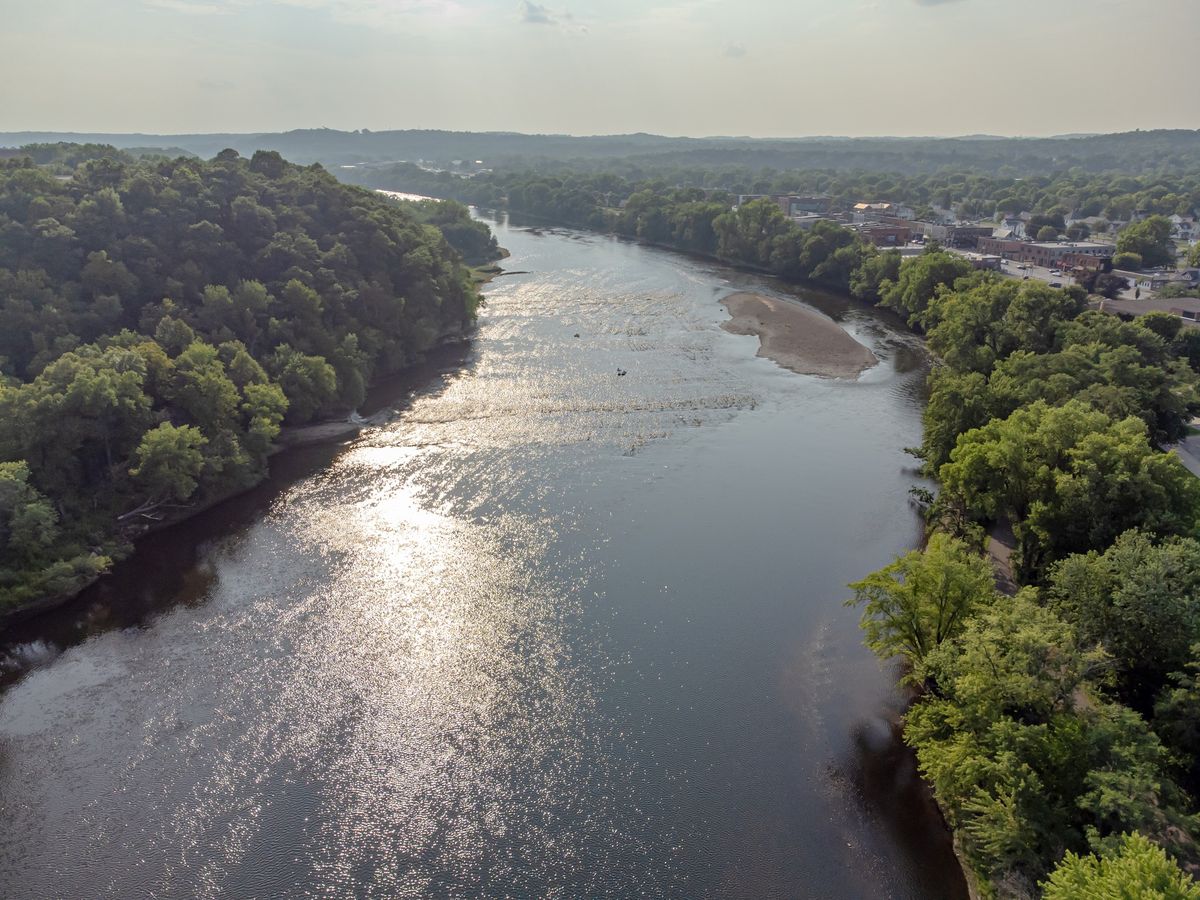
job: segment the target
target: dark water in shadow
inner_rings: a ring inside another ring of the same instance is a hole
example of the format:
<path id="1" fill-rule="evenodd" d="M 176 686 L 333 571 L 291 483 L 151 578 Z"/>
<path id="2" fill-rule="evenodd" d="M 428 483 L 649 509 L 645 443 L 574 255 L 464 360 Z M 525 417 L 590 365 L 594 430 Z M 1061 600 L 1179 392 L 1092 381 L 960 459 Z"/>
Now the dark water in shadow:
<path id="1" fill-rule="evenodd" d="M 143 543 L 134 557 L 69 608 L 13 629 L 2 651 L 14 678 L 0 703 L 0 896 L 40 898 L 158 896 L 510 896 L 964 897 L 947 837 L 891 727 L 901 702 L 893 680 L 863 649 L 844 585 L 914 543 L 918 526 L 905 496 L 912 477 L 900 448 L 918 442 L 923 355 L 893 322 L 828 295 L 802 294 L 876 349 L 884 362 L 855 383 L 795 376 L 754 355 L 757 339 L 723 333 L 718 299 L 729 290 L 779 287 L 714 265 L 581 233 L 498 228 L 518 275 L 496 280 L 470 350 L 437 358 L 419 377 L 381 392 L 399 414 L 347 445 L 302 450 L 278 459 L 267 485 Z"/>

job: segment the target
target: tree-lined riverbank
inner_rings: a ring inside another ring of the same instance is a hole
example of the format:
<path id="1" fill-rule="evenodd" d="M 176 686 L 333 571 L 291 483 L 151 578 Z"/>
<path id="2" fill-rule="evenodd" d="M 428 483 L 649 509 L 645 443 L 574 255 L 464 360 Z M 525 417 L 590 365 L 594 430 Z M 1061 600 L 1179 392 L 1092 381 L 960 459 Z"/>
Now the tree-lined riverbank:
<path id="1" fill-rule="evenodd" d="M 473 321 L 478 297 L 470 275 L 441 232 L 370 192 L 342 185 L 318 167 L 300 168 L 267 151 L 246 160 L 231 151 L 208 162 L 99 155 L 80 164 L 71 178 L 59 178 L 19 156 L 0 165 L 0 212 L 6 224 L 0 253 L 0 473 L 0 612 L 68 597 L 129 552 L 131 539 L 261 482 L 282 427 L 297 428 L 356 409 L 369 382 L 410 365 L 442 340 L 461 337 Z M 446 227 L 477 259 L 494 256 L 494 240 L 462 210 L 420 207 L 423 219 Z"/>

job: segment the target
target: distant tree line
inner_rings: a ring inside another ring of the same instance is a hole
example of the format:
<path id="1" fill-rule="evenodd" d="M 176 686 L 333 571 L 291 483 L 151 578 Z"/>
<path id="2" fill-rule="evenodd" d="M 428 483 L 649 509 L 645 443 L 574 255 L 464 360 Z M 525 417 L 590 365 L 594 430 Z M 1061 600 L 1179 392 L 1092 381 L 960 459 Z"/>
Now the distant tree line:
<path id="1" fill-rule="evenodd" d="M 138 161 L 94 148 L 33 148 L 33 157 L 0 161 L 0 608 L 73 590 L 127 550 L 129 536 L 183 504 L 194 504 L 251 485 L 264 476 L 268 454 L 283 424 L 299 425 L 358 406 L 371 379 L 403 369 L 446 336 L 460 335 L 473 319 L 478 298 L 461 258 L 438 229 L 368 191 L 341 184 L 319 166 L 300 168 L 267 151 L 245 160 L 229 150 L 210 162 L 188 159 Z M 421 211 L 429 222 L 444 218 L 451 233 L 463 225 L 461 209 Z M 468 227 L 472 247 L 487 253 L 489 243 Z M 77 162 L 69 177 L 55 174 L 56 166 Z"/>
<path id="2" fill-rule="evenodd" d="M 1024 177 L 981 174 L 977 171 L 953 170 L 914 174 L 860 170 L 753 170 L 742 167 L 720 169 L 684 168 L 652 173 L 612 168 L 603 171 L 507 169 L 465 177 L 443 171 L 433 172 L 410 163 L 344 170 L 342 178 L 372 187 L 417 193 L 547 218 L 560 223 L 602 228 L 622 202 L 639 191 L 661 192 L 683 188 L 701 189 L 713 200 L 741 195 L 792 194 L 827 197 L 834 209 L 844 209 L 862 201 L 903 203 L 920 215 L 929 215 L 935 207 L 963 219 L 987 219 L 996 215 L 1030 213 L 1025 232 L 1036 238 L 1044 228 L 1054 229 L 1046 238 L 1061 236 L 1080 241 L 1112 222 L 1127 222 L 1136 215 L 1192 215 L 1200 206 L 1200 159 L 1190 170 L 1133 175 L 1126 173 L 1093 173 L 1077 169 Z M 1067 226 L 1065 219 L 1071 214 L 1094 221 Z"/>
<path id="3" fill-rule="evenodd" d="M 825 137 L 795 139 L 703 138 L 669 137 L 644 133 L 602 136 L 532 135 L 507 132 L 457 132 L 430 130 L 346 131 L 322 128 L 296 130 L 277 134 L 105 135 L 85 134 L 24 136 L 18 142 L 67 140 L 117 143 L 123 147 L 150 144 L 164 147 L 178 144 L 206 158 L 229 146 L 248 154 L 257 149 L 273 149 L 296 161 L 343 165 L 393 160 L 433 160 L 447 167 L 457 162 L 469 166 L 479 159 L 491 168 L 570 168 L 575 170 L 637 172 L 638 178 L 684 168 L 715 168 L 868 170 L 913 173 L 958 170 L 1024 177 L 1075 168 L 1090 172 L 1174 172 L 1200 169 L 1200 130 L 1156 130 L 1082 136 L 1014 138 L 983 135 L 951 138 Z M 18 139 L 16 135 L 0 135 L 0 141 Z"/>

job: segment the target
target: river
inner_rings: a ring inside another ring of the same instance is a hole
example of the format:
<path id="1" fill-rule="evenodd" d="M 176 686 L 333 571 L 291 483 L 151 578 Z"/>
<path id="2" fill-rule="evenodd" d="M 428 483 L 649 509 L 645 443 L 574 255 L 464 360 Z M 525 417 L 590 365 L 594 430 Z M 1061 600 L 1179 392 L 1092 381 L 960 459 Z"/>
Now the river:
<path id="1" fill-rule="evenodd" d="M 275 461 L 272 478 L 256 490 L 143 542 L 131 560 L 66 608 L 11 629 L 0 652 L 9 682 L 0 702 L 0 895 L 8 898 L 437 896 L 958 898 L 966 895 L 947 837 L 895 735 L 896 678 L 864 649 L 845 585 L 915 543 L 919 525 L 905 493 L 916 478 L 901 447 L 918 443 L 925 355 L 895 322 L 836 297 L 802 290 L 801 298 L 838 318 L 883 360 L 855 383 L 795 375 L 756 355 L 757 338 L 724 333 L 719 298 L 734 289 L 784 292 L 774 281 L 604 236 L 494 224 L 512 274 L 493 281 L 472 343 L 373 393 L 379 422 L 346 445 L 293 451 Z"/>

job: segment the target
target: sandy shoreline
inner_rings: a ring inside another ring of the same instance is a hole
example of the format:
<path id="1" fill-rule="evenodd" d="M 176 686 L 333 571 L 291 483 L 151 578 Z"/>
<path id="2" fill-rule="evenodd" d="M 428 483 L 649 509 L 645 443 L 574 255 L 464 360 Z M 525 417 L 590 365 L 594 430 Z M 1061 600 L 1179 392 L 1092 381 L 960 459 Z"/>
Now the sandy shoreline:
<path id="1" fill-rule="evenodd" d="M 873 352 L 855 340 L 834 321 L 822 314 L 799 305 L 765 295 L 739 291 L 720 300 L 732 317 L 721 326 L 730 333 L 759 336 L 760 345 L 757 355 L 771 359 L 781 366 L 797 373 L 840 378 L 854 378 L 878 361 Z"/>

